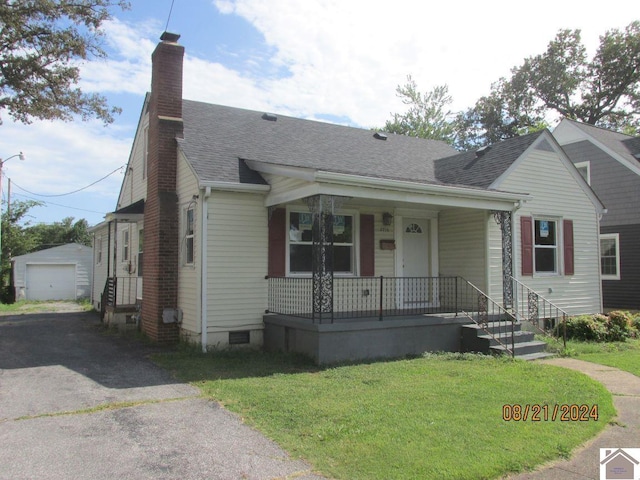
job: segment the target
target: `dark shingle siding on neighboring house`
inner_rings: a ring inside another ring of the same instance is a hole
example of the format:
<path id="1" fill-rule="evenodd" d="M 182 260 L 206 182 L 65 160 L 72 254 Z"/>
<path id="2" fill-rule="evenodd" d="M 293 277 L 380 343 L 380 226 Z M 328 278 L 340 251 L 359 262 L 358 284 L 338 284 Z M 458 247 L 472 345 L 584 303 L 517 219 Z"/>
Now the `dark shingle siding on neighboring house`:
<path id="1" fill-rule="evenodd" d="M 608 212 L 601 220 L 601 227 L 617 225 L 640 224 L 640 176 L 634 173 L 628 168 L 589 141 L 584 141 L 562 146 L 566 153 L 575 162 L 590 162 L 591 178 L 591 186 L 606 207 Z"/>
<path id="2" fill-rule="evenodd" d="M 603 299 L 605 308 L 636 309 L 640 309 L 640 248 L 638 242 L 640 238 L 640 224 L 633 225 L 623 225 L 604 227 L 601 228 L 601 233 L 619 233 L 620 260 L 620 280 L 603 280 Z"/>

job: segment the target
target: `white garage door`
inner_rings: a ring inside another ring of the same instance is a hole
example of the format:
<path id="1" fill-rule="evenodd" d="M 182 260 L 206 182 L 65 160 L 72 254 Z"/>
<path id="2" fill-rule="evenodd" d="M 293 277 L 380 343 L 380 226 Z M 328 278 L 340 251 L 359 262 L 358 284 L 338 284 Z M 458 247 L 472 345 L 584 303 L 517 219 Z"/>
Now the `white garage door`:
<path id="1" fill-rule="evenodd" d="M 76 300 L 76 269 L 75 265 L 56 264 L 47 264 L 43 265 L 26 265 L 26 300 Z"/>

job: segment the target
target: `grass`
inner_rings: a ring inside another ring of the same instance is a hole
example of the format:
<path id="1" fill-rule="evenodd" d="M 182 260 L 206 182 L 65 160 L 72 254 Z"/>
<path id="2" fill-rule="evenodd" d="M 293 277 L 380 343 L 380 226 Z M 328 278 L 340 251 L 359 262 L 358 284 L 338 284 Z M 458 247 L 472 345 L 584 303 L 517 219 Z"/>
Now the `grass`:
<path id="1" fill-rule="evenodd" d="M 293 455 L 307 459 L 323 474 L 342 479 L 407 479 L 440 478 L 463 479 L 496 478 L 510 472 L 525 471 L 547 461 L 566 456 L 576 447 L 599 432 L 614 415 L 611 395 L 599 384 L 579 373 L 547 365 L 465 354 L 429 355 L 419 358 L 321 369 L 298 357 L 257 353 L 215 353 L 204 355 L 185 350 L 155 357 L 157 362 L 200 388 L 204 396 L 218 401 L 273 439 Z M 578 404 L 599 405 L 599 421 L 503 421 L 504 404 L 532 405 Z"/>
<path id="2" fill-rule="evenodd" d="M 48 313 L 58 311 L 62 308 L 66 308 L 70 304 L 77 305 L 81 311 L 90 311 L 94 308 L 89 300 L 67 301 L 31 301 L 19 300 L 12 304 L 4 304 L 0 303 L 0 315 L 26 314 L 33 313 Z"/>
<path id="3" fill-rule="evenodd" d="M 613 367 L 629 372 L 640 377 L 640 339 L 629 339 L 625 342 L 619 342 L 601 343 L 589 342 L 567 341 L 567 350 L 563 353 L 567 356 L 575 357 L 579 359 Z"/>

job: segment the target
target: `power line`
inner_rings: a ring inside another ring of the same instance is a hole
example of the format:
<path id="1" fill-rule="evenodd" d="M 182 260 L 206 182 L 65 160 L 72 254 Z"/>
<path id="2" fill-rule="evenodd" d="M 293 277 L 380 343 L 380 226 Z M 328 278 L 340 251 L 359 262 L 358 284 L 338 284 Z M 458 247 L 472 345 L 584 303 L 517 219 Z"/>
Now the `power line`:
<path id="1" fill-rule="evenodd" d="M 124 165 L 117 168 L 108 174 L 92 183 L 86 186 L 73 191 L 61 194 L 40 194 L 32 192 L 20 186 L 14 182 L 12 182 L 13 185 L 23 191 L 32 195 L 43 197 L 59 197 L 66 196 L 77 193 L 86 189 L 104 180 L 118 171 L 127 166 Z"/>
<path id="2" fill-rule="evenodd" d="M 69 209 L 82 211 L 92 213 L 101 214 L 105 215 L 105 212 L 85 209 L 80 208 L 76 207 L 72 207 L 67 205 L 58 204 L 53 202 L 47 201 L 42 201 L 46 207 L 46 205 L 50 205 L 67 208 Z M 36 199 L 23 194 L 15 193 L 13 195 L 25 198 L 31 200 L 38 201 L 40 201 Z"/>
<path id="3" fill-rule="evenodd" d="M 172 0 L 170 9 L 165 28 L 165 31 L 169 30 L 168 29 L 169 22 L 171 17 L 174 4 L 174 1 L 176 0 Z"/>

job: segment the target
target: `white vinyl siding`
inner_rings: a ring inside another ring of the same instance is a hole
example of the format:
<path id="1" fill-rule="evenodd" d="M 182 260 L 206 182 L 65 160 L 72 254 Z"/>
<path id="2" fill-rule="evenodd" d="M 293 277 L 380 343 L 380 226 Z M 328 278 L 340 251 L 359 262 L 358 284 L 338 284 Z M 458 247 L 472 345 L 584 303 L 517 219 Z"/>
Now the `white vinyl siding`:
<path id="1" fill-rule="evenodd" d="M 516 212 L 513 231 L 514 241 L 513 262 L 515 277 L 571 314 L 592 313 L 600 311 L 600 266 L 598 238 L 598 221 L 595 207 L 571 174 L 568 167 L 560 161 L 557 153 L 535 149 L 531 151 L 527 158 L 520 160 L 516 168 L 499 186 L 500 190 L 530 192 L 532 197 Z M 557 220 L 559 239 L 559 275 L 552 276 L 546 275 L 521 276 L 521 247 L 520 216 L 530 216 L 535 219 L 550 218 Z M 573 220 L 575 274 L 569 277 L 563 275 L 562 256 L 562 219 Z"/>
<path id="2" fill-rule="evenodd" d="M 487 213 L 481 210 L 461 209 L 439 212 L 439 252 L 440 276 L 460 276 L 469 281 L 482 290 L 486 292 L 486 276 L 487 256 L 486 237 Z"/>
<path id="3" fill-rule="evenodd" d="M 178 269 L 178 306 L 183 312 L 182 330 L 188 337 L 197 336 L 201 330 L 200 303 L 201 296 L 200 281 L 202 268 L 198 252 L 200 247 L 201 232 L 200 228 L 203 224 L 202 215 L 202 203 L 204 200 L 201 194 L 192 205 L 194 209 L 195 228 L 193 242 L 195 261 L 193 265 L 185 266 L 181 263 Z M 193 199 L 193 195 L 199 195 L 197 182 L 195 176 L 182 155 L 180 155 L 178 162 L 177 182 L 176 186 L 180 205 L 185 208 Z M 183 232 L 181 230 L 181 241 Z"/>
<path id="4" fill-rule="evenodd" d="M 94 232 L 94 255 L 93 276 L 92 280 L 93 282 L 91 293 L 92 306 L 98 311 L 100 308 L 101 296 L 104 289 L 107 277 L 107 266 L 109 261 L 108 238 L 107 226 L 105 226 Z M 97 249 L 100 248 L 100 244 L 102 249 L 102 260 L 98 265 L 97 260 Z"/>
<path id="5" fill-rule="evenodd" d="M 145 166 L 145 152 L 146 148 L 145 139 L 145 131 L 148 127 L 148 115 L 141 119 L 136 133 L 130 155 L 129 160 L 118 199 L 117 208 L 121 208 L 140 200 L 146 198 L 146 192 L 147 188 Z"/>
<path id="6" fill-rule="evenodd" d="M 267 303 L 267 292 L 268 282 L 264 279 L 267 273 L 268 245 L 268 217 L 263 195 L 226 192 L 212 192 L 209 202 L 208 238 L 207 299 L 209 344 L 223 342 L 225 338 L 224 332 L 239 330 L 252 330 L 251 344 L 256 340 L 254 330 L 259 330 L 260 336 L 263 326 L 262 319 Z"/>
<path id="7" fill-rule="evenodd" d="M 374 225 L 374 247 L 375 275 L 380 276 L 391 277 L 395 276 L 395 250 L 382 250 L 380 247 L 380 240 L 394 240 L 394 226 L 396 219 L 392 219 L 392 224 L 388 226 L 383 224 L 382 215 L 386 210 L 371 212 L 365 210 L 361 210 L 361 214 L 368 214 L 373 213 L 375 218 Z M 396 238 L 396 246 L 398 241 Z"/>

